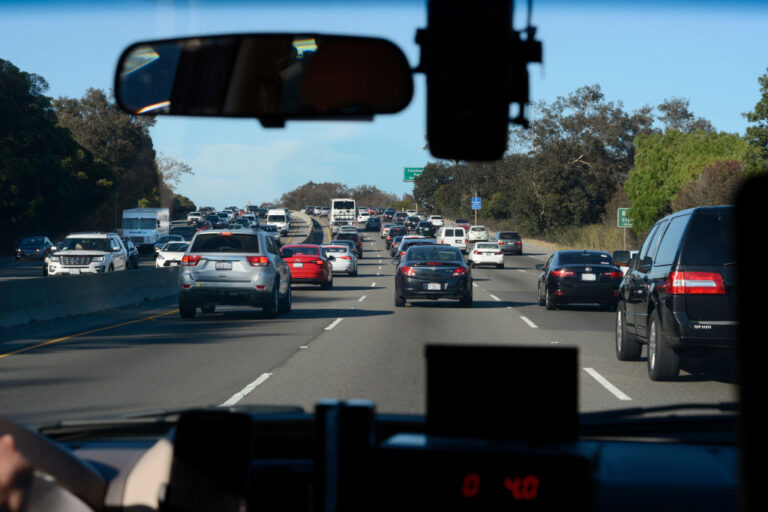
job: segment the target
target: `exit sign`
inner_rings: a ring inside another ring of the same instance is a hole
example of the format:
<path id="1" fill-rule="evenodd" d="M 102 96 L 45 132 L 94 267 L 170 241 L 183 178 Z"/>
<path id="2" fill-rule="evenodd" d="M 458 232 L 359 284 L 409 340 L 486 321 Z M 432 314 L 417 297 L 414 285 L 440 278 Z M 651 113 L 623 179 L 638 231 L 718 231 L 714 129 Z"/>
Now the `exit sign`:
<path id="1" fill-rule="evenodd" d="M 618 208 L 617 217 L 617 226 L 621 228 L 632 228 L 632 222 L 628 215 L 629 208 Z"/>

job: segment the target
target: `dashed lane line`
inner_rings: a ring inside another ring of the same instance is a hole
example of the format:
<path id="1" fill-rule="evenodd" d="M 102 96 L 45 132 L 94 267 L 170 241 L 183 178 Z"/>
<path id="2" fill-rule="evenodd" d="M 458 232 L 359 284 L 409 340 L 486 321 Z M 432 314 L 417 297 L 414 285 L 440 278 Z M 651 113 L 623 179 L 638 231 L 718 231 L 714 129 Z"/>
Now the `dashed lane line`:
<path id="1" fill-rule="evenodd" d="M 240 391 L 236 393 L 226 401 L 218 407 L 230 407 L 235 405 L 253 391 L 257 387 L 267 380 L 272 374 L 270 373 L 263 373 L 255 380 L 246 386 Z"/>
<path id="2" fill-rule="evenodd" d="M 582 368 L 599 383 L 610 392 L 620 400 L 627 401 L 632 399 L 629 396 L 625 394 L 596 371 L 592 368 L 586 368 Z"/>
<path id="3" fill-rule="evenodd" d="M 329 331 L 335 328 L 343 319 L 344 318 L 337 318 L 336 320 L 326 327 L 324 329 L 325 331 Z"/>

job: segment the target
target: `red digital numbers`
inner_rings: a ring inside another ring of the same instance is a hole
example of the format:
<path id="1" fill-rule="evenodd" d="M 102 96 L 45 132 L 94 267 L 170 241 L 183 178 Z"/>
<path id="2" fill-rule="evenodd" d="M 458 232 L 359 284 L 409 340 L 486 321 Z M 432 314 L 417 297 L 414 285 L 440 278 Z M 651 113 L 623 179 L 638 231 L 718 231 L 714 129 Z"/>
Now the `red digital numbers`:
<path id="1" fill-rule="evenodd" d="M 538 496 L 539 478 L 534 475 L 528 475 L 522 478 L 520 477 L 505 477 L 504 484 L 505 488 L 510 492 L 515 500 L 522 501 L 529 501 L 533 500 Z"/>
<path id="2" fill-rule="evenodd" d="M 469 498 L 473 498 L 477 495 L 479 491 L 479 487 L 481 479 L 477 473 L 470 473 L 465 475 L 462 487 L 462 493 L 465 497 Z"/>

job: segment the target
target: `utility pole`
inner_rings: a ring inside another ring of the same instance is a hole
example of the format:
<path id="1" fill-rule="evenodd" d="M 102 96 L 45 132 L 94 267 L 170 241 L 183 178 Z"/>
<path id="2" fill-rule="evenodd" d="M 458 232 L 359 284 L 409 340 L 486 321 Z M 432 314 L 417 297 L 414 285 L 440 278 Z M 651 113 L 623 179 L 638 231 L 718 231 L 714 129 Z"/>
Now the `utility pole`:
<path id="1" fill-rule="evenodd" d="M 478 211 L 476 208 L 474 212 L 475 213 L 474 218 L 474 224 L 477 225 L 477 221 Z M 476 190 L 473 196 L 474 197 L 478 197 L 477 191 Z"/>

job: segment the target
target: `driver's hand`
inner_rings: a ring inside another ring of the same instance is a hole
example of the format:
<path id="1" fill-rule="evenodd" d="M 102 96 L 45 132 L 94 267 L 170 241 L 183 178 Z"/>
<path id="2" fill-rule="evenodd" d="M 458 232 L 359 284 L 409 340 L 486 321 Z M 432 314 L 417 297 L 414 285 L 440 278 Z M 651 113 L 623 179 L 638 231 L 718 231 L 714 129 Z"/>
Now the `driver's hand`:
<path id="1" fill-rule="evenodd" d="M 17 450 L 12 436 L 3 434 L 0 438 L 0 510 L 7 510 L 11 512 L 16 512 L 24 510 L 27 495 L 32 475 L 32 467 L 24 456 Z"/>

